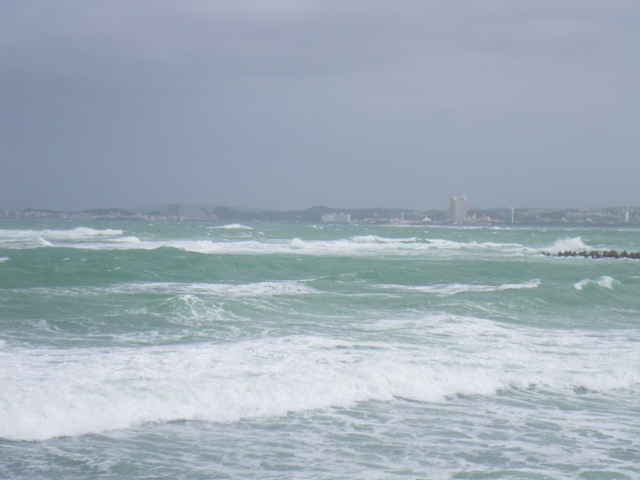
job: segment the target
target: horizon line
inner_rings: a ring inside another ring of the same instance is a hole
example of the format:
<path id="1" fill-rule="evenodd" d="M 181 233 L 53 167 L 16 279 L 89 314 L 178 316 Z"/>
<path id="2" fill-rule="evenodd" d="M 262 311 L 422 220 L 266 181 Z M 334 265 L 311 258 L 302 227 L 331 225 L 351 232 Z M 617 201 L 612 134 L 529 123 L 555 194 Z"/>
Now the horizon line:
<path id="1" fill-rule="evenodd" d="M 134 213 L 141 213 L 141 210 L 162 206 L 167 207 L 170 205 L 191 205 L 202 208 L 209 208 L 213 209 L 226 208 L 233 210 L 238 210 L 258 212 L 284 212 L 305 211 L 319 208 L 331 210 L 373 210 L 377 209 L 384 210 L 413 211 L 447 211 L 448 207 L 440 208 L 422 207 L 418 208 L 414 207 L 391 207 L 379 206 L 357 207 L 344 207 L 321 205 L 315 205 L 305 208 L 264 208 L 205 204 L 190 202 L 161 202 L 157 203 L 153 203 L 140 207 L 96 207 L 77 209 L 66 209 L 34 207 L 27 207 L 19 209 L 5 208 L 0 208 L 0 211 L 11 211 L 15 212 L 28 210 L 57 212 L 66 213 L 80 213 L 92 210 L 122 210 Z M 636 205 L 597 206 L 577 207 L 545 207 L 531 206 L 517 207 L 511 204 L 507 206 L 479 207 L 469 206 L 468 210 L 553 210 L 589 210 L 612 209 L 621 209 L 628 208 L 633 209 L 640 208 L 640 204 Z"/>

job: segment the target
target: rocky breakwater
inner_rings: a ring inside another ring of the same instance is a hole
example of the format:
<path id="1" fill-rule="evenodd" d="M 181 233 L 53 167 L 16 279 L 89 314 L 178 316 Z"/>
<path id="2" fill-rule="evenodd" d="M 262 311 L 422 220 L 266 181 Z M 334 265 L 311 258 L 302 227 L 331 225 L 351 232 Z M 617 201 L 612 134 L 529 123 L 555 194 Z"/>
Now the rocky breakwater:
<path id="1" fill-rule="evenodd" d="M 568 250 L 566 251 L 560 251 L 555 255 L 548 252 L 543 252 L 543 254 L 548 256 L 567 257 L 603 258 L 624 259 L 635 259 L 640 260 L 640 252 L 629 252 L 625 251 L 619 252 L 615 250 L 595 251 L 596 250 L 589 251 L 585 250 L 581 251 L 574 251 Z"/>

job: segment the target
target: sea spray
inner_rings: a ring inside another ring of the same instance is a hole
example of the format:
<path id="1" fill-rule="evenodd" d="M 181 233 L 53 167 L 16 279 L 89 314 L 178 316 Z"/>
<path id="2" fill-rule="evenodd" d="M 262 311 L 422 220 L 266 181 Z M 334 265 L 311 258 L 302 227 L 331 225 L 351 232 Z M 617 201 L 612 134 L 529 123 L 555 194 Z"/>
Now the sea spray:
<path id="1" fill-rule="evenodd" d="M 581 237 L 575 237 L 571 238 L 567 237 L 568 238 L 564 238 L 556 240 L 550 247 L 544 250 L 553 254 L 557 254 L 562 251 L 576 251 L 585 250 L 590 248 L 583 241 Z"/>
<path id="2" fill-rule="evenodd" d="M 613 278 L 609 276 L 602 276 L 595 280 L 589 279 L 583 279 L 578 282 L 573 286 L 578 290 L 582 290 L 591 285 L 595 285 L 602 288 L 609 289 L 613 289 L 618 282 Z"/>

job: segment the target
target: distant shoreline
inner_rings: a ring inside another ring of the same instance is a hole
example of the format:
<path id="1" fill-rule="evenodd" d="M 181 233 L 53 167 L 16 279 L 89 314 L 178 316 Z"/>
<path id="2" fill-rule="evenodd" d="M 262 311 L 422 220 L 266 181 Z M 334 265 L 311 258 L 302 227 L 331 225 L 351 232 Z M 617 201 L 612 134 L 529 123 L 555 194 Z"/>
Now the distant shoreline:
<path id="1" fill-rule="evenodd" d="M 84 210 L 79 212 L 44 209 L 28 209 L 13 211 L 0 209 L 0 220 L 22 219 L 41 220 L 133 221 L 229 223 L 288 223 L 311 224 L 404 225 L 479 227 L 544 226 L 558 228 L 566 227 L 595 228 L 640 228 L 640 207 L 611 207 L 591 209 L 553 209 L 523 208 L 511 210 L 511 208 L 483 209 L 469 209 L 469 222 L 455 223 L 448 221 L 448 210 L 380 208 L 369 208 L 349 209 L 318 206 L 303 210 L 289 210 L 285 211 L 240 209 L 227 207 L 203 207 L 191 204 L 168 204 L 138 209 L 124 209 L 116 208 Z M 330 218 L 340 221 L 326 221 Z"/>

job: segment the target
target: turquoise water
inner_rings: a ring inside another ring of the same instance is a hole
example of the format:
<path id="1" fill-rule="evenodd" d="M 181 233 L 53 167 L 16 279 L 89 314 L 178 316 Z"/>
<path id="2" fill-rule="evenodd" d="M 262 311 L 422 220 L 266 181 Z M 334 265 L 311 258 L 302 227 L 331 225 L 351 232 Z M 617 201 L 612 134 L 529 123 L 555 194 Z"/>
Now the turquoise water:
<path id="1" fill-rule="evenodd" d="M 0 478 L 345 478 L 640 478 L 640 261 L 549 257 L 541 253 L 575 249 L 640 250 L 639 229 L 465 228 L 426 226 L 368 226 L 167 224 L 6 220 L 0 222 Z"/>

